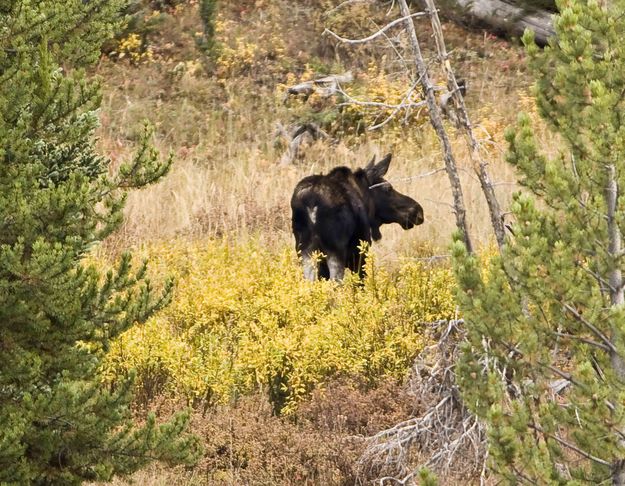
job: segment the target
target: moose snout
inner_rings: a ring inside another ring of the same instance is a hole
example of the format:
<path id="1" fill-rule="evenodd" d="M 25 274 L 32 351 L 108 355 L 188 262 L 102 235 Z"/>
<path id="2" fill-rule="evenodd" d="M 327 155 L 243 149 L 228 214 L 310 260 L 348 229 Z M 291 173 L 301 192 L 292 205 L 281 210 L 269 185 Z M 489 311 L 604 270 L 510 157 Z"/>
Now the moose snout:
<path id="1" fill-rule="evenodd" d="M 424 221 L 424 214 L 423 209 L 420 205 L 416 205 L 416 206 L 413 211 L 413 220 L 415 225 L 419 225 L 423 223 Z"/>
<path id="2" fill-rule="evenodd" d="M 415 204 L 408 209 L 405 214 L 406 214 L 405 221 L 401 226 L 405 229 L 410 229 L 415 226 L 422 224 L 424 220 L 423 208 L 419 204 Z"/>

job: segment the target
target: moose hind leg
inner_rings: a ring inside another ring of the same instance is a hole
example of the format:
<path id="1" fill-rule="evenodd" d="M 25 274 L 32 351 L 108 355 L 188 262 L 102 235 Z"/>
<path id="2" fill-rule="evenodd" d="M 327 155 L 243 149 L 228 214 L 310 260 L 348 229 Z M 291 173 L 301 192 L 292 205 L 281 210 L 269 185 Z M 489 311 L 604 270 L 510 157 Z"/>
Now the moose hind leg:
<path id="1" fill-rule="evenodd" d="M 349 267 L 351 271 L 355 274 L 361 279 L 363 279 L 365 275 L 365 256 L 358 251 L 351 253 L 349 261 Z"/>
<path id="2" fill-rule="evenodd" d="M 324 258 L 319 262 L 318 271 L 318 278 L 321 279 L 330 279 L 330 274 L 327 262 L 328 261 Z"/>
<path id="3" fill-rule="evenodd" d="M 310 281 L 314 281 L 317 276 L 317 263 L 311 257 L 307 252 L 302 255 L 302 261 L 305 279 Z"/>
<path id="4" fill-rule="evenodd" d="M 330 279 L 339 281 L 343 279 L 344 275 L 345 267 L 345 259 L 341 258 L 337 255 L 333 254 L 329 254 L 327 257 L 327 263 L 329 274 Z"/>

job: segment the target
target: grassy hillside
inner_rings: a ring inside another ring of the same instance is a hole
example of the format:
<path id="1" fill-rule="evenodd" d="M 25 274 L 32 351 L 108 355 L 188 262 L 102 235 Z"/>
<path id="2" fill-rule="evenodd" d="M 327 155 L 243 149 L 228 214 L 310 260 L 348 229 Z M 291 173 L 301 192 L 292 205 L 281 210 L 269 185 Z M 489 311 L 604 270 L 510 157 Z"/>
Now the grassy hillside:
<path id="1" fill-rule="evenodd" d="M 158 277 L 172 273 L 179 281 L 173 304 L 144 326 L 131 332 L 113 346 L 107 369 L 111 387 L 119 373 L 137 372 L 138 410 L 155 409 L 165 415 L 188 404 L 194 407 L 194 428 L 206 445 L 203 461 L 192 470 L 169 470 L 159 465 L 136 476 L 138 484 L 351 484 L 373 480 L 378 472 L 362 469 L 357 462 L 367 436 L 419 411 L 419 402 L 402 390 L 402 383 L 424 341 L 423 323 L 454 316 L 453 279 L 444 258 L 433 265 L 426 257 L 445 254 L 454 226 L 450 189 L 443 168 L 440 147 L 424 113 L 413 113 L 374 132 L 365 126 L 380 120 L 383 115 L 360 107 L 340 107 L 329 100 L 285 101 L 285 86 L 314 77 L 351 70 L 356 81 L 345 89 L 356 99 L 380 101 L 397 98 L 410 84 L 388 41 L 354 48 L 339 45 L 322 31 L 327 27 L 352 38 L 366 35 L 389 19 L 385 7 L 358 2 L 337 10 L 338 0 L 221 2 L 216 23 L 217 56 L 209 58 L 196 48 L 203 29 L 196 1 L 153 2 L 103 58 L 96 71 L 105 83 L 99 148 L 118 164 L 132 153 L 143 119 L 155 125 L 157 147 L 176 156 L 172 172 L 158 185 L 129 196 L 124 227 L 94 258 L 104 266 L 108 257 L 129 246 L 153 260 L 152 271 Z M 425 209 L 425 224 L 407 232 L 395 225 L 382 228 L 383 240 L 373 247 L 370 276 L 362 288 L 353 281 L 341 286 L 326 282 L 311 284 L 302 281 L 291 237 L 289 198 L 298 179 L 340 165 L 357 167 L 387 152 L 395 153 L 389 176 L 398 190 L 417 199 Z M 513 171 L 504 162 L 503 132 L 521 110 L 533 111 L 521 49 L 482 32 L 470 32 L 446 23 L 445 33 L 454 68 L 468 83 L 467 104 L 504 208 L 515 188 Z M 448 125 L 461 171 L 473 238 L 485 248 L 493 241 L 487 211 L 463 137 Z M 332 139 L 308 144 L 301 157 L 287 167 L 278 163 L 287 146 L 277 127 L 310 120 L 320 123 Z M 419 32 L 427 56 L 433 60 L 428 25 L 419 19 Z M 445 86 L 434 62 L 430 65 L 439 86 Z M 453 480 L 466 485 L 462 469 Z"/>

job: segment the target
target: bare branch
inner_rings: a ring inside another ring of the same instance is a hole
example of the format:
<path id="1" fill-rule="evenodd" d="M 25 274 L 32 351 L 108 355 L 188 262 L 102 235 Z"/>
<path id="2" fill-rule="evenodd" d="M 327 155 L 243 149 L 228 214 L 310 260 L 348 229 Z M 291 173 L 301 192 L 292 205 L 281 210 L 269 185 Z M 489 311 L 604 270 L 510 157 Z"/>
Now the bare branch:
<path id="1" fill-rule="evenodd" d="M 384 481 L 392 481 L 397 484 L 410 484 L 418 470 L 410 465 L 410 450 L 414 448 L 427 455 L 423 465 L 443 473 L 453 471 L 460 459 L 465 465 L 468 458 L 472 473 L 479 474 L 484 472 L 486 455 L 486 435 L 482 423 L 463 406 L 455 379 L 454 369 L 458 351 L 457 344 L 464 339 L 463 319 L 430 323 L 434 344 L 425 348 L 416 360 L 411 387 L 424 403 L 425 413 L 405 421 L 379 433 L 369 439 L 369 445 L 359 462 L 362 467 L 382 469 Z"/>
<path id="2" fill-rule="evenodd" d="M 451 254 L 443 254 L 441 255 L 434 255 L 430 257 L 408 257 L 403 259 L 406 260 L 415 261 L 419 261 L 428 262 L 426 263 L 434 262 L 439 260 L 443 260 L 451 258 Z"/>
<path id="3" fill-rule="evenodd" d="M 570 450 L 598 464 L 605 466 L 611 467 L 612 464 L 589 453 L 553 434 L 547 432 L 539 426 L 529 422 L 528 427 L 533 429 L 542 434 L 546 437 L 548 437 L 556 441 Z"/>
<path id="4" fill-rule="evenodd" d="M 398 0 L 400 11 L 404 18 L 404 23 L 407 30 L 416 70 L 417 70 L 429 111 L 430 122 L 440 141 L 443 151 L 443 156 L 452 191 L 457 228 L 461 231 L 465 246 L 469 253 L 474 253 L 468 229 L 462 186 L 458 174 L 457 165 L 453 153 L 450 140 L 444 127 L 439 107 L 434 92 L 434 88 L 430 80 L 427 67 L 422 54 L 410 10 L 405 0 Z"/>
<path id="5" fill-rule="evenodd" d="M 448 58 L 441 25 L 436 7 L 433 0 L 425 0 L 430 18 L 437 47 L 439 59 L 447 75 L 450 94 L 455 104 L 460 124 L 463 128 L 468 139 L 472 158 L 475 162 L 474 166 L 483 192 L 486 199 L 492 226 L 500 251 L 505 243 L 505 236 L 504 223 L 501 209 L 495 193 L 494 188 L 487 169 L 488 163 L 480 156 L 480 144 L 474 135 L 472 126 L 466 109 L 461 91 Z"/>
<path id="6" fill-rule="evenodd" d="M 604 351 L 609 352 L 610 348 L 606 345 L 597 342 L 583 337 L 565 333 L 557 332 L 552 333 L 556 336 L 568 339 L 576 340 L 603 350 Z"/>
<path id="7" fill-rule="evenodd" d="M 408 19 L 416 17 L 421 17 L 428 14 L 424 12 L 419 12 L 412 14 L 408 15 L 395 20 L 389 23 L 373 34 L 365 38 L 359 39 L 350 39 L 344 38 L 340 36 L 334 32 L 326 28 L 322 34 L 322 35 L 329 34 L 337 40 L 343 43 L 352 45 L 366 43 L 371 41 L 382 35 L 389 29 L 403 22 Z"/>
<path id="8" fill-rule="evenodd" d="M 417 80 L 410 89 L 406 93 L 401 102 L 386 119 L 382 122 L 378 124 L 372 126 L 367 129 L 373 132 L 373 130 L 381 128 L 387 124 L 394 119 L 396 115 L 400 112 L 402 108 L 408 109 L 411 107 L 406 105 L 406 101 L 411 97 L 415 90 L 419 80 Z M 425 105 L 425 102 L 420 102 L 424 105 Z"/>
<path id="9" fill-rule="evenodd" d="M 440 172 L 445 171 L 445 168 L 439 168 L 419 175 L 411 176 L 403 178 L 394 178 L 384 182 L 375 184 L 369 187 L 370 190 L 377 187 L 395 183 L 398 182 L 404 182 L 413 180 L 418 179 L 425 178 Z"/>
<path id="10" fill-rule="evenodd" d="M 288 87 L 286 91 L 284 100 L 285 102 L 288 95 L 304 95 L 308 97 L 314 92 L 324 97 L 329 97 L 342 90 L 340 88 L 340 84 L 345 84 L 353 82 L 353 74 L 349 71 L 342 74 L 336 74 L 327 76 L 313 80 L 303 82 L 293 86 Z"/>
<path id="11" fill-rule="evenodd" d="M 323 130 L 315 124 L 311 123 L 307 123 L 302 125 L 298 125 L 292 128 L 289 133 L 281 124 L 278 124 L 277 131 L 280 136 L 285 139 L 288 144 L 287 148 L 280 160 L 279 164 L 284 166 L 292 163 L 300 154 L 302 144 L 307 139 L 311 140 L 330 139 L 329 135 Z"/>
<path id="12" fill-rule="evenodd" d="M 406 72 L 410 72 L 410 70 L 407 63 L 405 59 L 397 48 L 397 47 L 394 42 L 390 39 L 386 33 L 383 34 L 383 35 L 398 58 L 403 66 Z M 381 28 L 374 22 L 373 22 L 376 28 Z"/>
<path id="13" fill-rule="evenodd" d="M 605 334 L 604 334 L 595 326 L 582 315 L 573 307 L 567 303 L 563 304 L 564 308 L 572 314 L 577 320 L 579 322 L 585 325 L 589 329 L 604 343 L 611 353 L 618 353 L 618 351 L 612 342 L 608 338 Z"/>
<path id="14" fill-rule="evenodd" d="M 340 90 L 339 92 L 349 100 L 346 102 L 339 103 L 338 106 L 356 105 L 360 106 L 369 107 L 373 107 L 389 109 L 395 109 L 399 110 L 409 108 L 420 108 L 426 106 L 426 101 L 419 102 L 413 103 L 415 102 L 396 104 L 391 104 L 379 102 L 365 101 L 360 101 L 353 98 L 344 91 Z"/>
<path id="15" fill-rule="evenodd" d="M 335 7 L 334 7 L 325 12 L 326 17 L 327 16 L 347 6 L 354 4 L 365 3 L 369 3 L 373 1 L 371 0 L 346 0 Z"/>

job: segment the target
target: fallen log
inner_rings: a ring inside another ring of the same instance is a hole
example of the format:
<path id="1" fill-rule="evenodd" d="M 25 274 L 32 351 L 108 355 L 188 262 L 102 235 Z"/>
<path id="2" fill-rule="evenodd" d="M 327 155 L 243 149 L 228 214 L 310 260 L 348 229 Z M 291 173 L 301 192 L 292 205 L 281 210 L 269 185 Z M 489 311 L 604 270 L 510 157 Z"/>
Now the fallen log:
<path id="1" fill-rule="evenodd" d="M 329 97 L 335 95 L 340 89 L 341 84 L 347 84 L 353 82 L 353 76 L 351 72 L 347 72 L 343 74 L 331 75 L 313 80 L 303 82 L 293 86 L 288 87 L 285 93 L 284 101 L 285 103 L 289 96 L 296 96 L 303 95 L 306 100 L 311 94 L 316 93 L 323 97 Z"/>
<path id="2" fill-rule="evenodd" d="M 528 9 L 504 0 L 448 0 L 455 11 L 453 15 L 461 17 L 454 19 L 465 23 L 469 21 L 483 26 L 495 33 L 501 35 L 520 37 L 526 29 L 534 30 L 536 43 L 542 46 L 546 45 L 549 38 L 555 34 L 553 26 L 553 12 L 536 8 Z"/>

